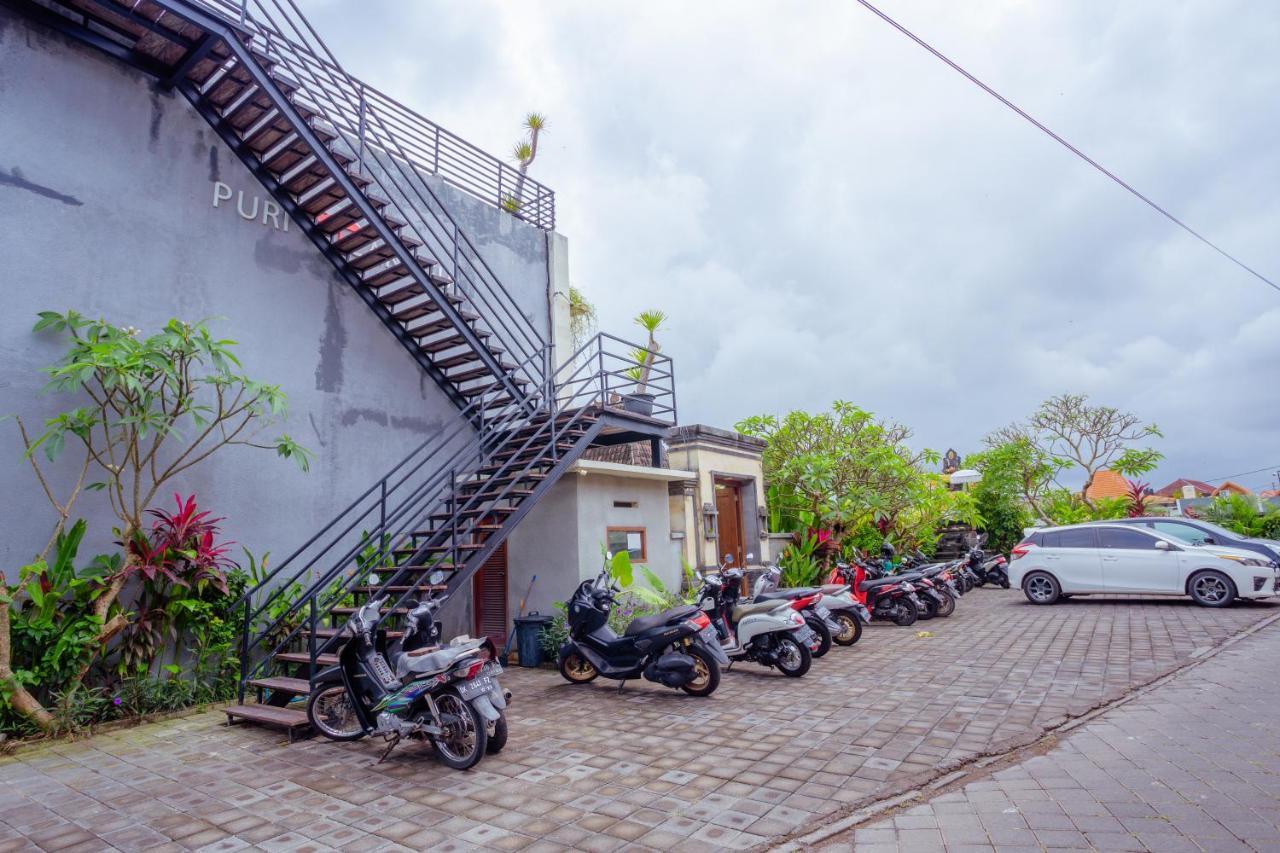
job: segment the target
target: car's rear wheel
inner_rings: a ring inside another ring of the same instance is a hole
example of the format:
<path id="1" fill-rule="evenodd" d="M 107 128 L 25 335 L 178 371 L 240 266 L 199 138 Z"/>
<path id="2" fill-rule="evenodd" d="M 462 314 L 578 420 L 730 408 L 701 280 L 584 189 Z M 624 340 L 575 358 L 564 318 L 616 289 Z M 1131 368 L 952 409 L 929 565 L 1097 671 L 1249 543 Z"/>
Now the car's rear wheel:
<path id="1" fill-rule="evenodd" d="M 1225 607 L 1231 604 L 1237 596 L 1237 592 L 1234 582 L 1226 575 L 1217 571 L 1207 570 L 1193 574 L 1188 583 L 1188 591 L 1194 601 L 1199 605 L 1209 607 Z"/>
<path id="2" fill-rule="evenodd" d="M 1045 572 L 1033 572 L 1025 578 L 1022 585 L 1024 593 L 1031 603 L 1039 605 L 1050 605 L 1056 603 L 1061 595 L 1061 588 L 1056 578 Z"/>

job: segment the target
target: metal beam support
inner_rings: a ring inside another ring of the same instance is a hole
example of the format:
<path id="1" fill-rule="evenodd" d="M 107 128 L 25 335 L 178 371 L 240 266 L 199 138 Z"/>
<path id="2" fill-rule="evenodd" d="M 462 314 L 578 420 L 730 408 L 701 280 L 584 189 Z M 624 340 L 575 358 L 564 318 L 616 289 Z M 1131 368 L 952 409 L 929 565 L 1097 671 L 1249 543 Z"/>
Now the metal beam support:
<path id="1" fill-rule="evenodd" d="M 18 0 L 0 0 L 1 4 L 34 21 L 71 37 L 138 68 L 155 77 L 161 77 L 168 69 L 152 57 L 137 51 L 119 42 L 94 31 L 86 26 L 44 7 Z M 87 22 L 88 17 L 74 9 Z"/>
<path id="2" fill-rule="evenodd" d="M 159 85 L 163 88 L 170 89 L 186 78 L 195 65 L 204 59 L 220 39 L 211 33 L 205 35 L 195 47 L 189 50 L 187 54 Z"/>

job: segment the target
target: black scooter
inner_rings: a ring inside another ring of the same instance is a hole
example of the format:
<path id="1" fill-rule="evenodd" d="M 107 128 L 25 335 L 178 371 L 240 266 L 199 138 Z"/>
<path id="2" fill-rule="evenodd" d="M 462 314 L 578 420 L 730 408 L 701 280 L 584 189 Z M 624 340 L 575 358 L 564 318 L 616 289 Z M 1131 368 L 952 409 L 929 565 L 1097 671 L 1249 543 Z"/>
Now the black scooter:
<path id="1" fill-rule="evenodd" d="M 695 605 L 676 607 L 656 615 L 633 620 L 620 637 L 609 628 L 607 620 L 619 588 L 613 584 L 606 568 L 594 579 L 580 584 L 569 603 L 567 616 L 570 638 L 559 650 L 559 669 L 565 680 L 576 684 L 587 683 L 600 676 L 620 681 L 620 691 L 627 680 L 643 678 L 695 696 L 707 696 L 714 692 L 720 681 L 721 667 L 729 664 L 709 619 Z"/>

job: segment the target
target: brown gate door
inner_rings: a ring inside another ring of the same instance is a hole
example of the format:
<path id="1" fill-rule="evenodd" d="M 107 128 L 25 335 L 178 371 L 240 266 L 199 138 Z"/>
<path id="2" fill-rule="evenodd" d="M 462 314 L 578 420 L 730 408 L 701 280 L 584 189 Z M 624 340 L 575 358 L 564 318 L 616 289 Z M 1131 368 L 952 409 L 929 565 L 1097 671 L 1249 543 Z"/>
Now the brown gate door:
<path id="1" fill-rule="evenodd" d="M 738 484 L 728 481 L 716 481 L 715 486 L 717 517 L 717 560 L 722 559 L 726 553 L 733 556 L 734 565 L 744 568 L 745 564 L 741 493 Z"/>
<path id="2" fill-rule="evenodd" d="M 475 623 L 474 635 L 478 637 L 489 636 L 500 650 L 505 643 L 509 631 L 508 608 L 508 577 L 507 544 L 505 540 L 486 561 L 473 578 L 473 596 Z"/>

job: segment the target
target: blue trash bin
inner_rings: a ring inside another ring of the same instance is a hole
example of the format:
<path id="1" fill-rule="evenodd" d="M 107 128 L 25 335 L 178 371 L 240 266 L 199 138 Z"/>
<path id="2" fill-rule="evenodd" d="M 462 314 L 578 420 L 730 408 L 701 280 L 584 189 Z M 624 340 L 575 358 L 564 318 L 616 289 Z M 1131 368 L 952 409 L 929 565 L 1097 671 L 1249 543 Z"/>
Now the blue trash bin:
<path id="1" fill-rule="evenodd" d="M 552 617 L 534 611 L 524 616 L 515 618 L 516 642 L 519 660 L 519 664 L 523 667 L 537 667 L 543 662 L 543 655 L 540 640 L 543 628 L 552 621 Z"/>

